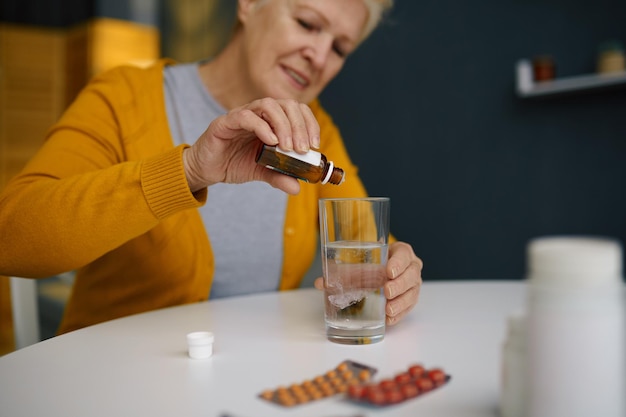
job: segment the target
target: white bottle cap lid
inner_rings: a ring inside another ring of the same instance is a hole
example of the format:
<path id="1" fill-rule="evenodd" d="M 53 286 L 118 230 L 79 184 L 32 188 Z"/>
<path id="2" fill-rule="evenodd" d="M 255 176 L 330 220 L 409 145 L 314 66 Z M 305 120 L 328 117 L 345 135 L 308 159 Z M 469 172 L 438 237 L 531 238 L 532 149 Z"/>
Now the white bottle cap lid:
<path id="1" fill-rule="evenodd" d="M 334 165 L 333 161 L 329 161 L 329 167 L 327 173 L 325 177 L 321 182 L 321 184 L 326 184 L 329 180 L 330 179 L 334 169 Z"/>
<path id="2" fill-rule="evenodd" d="M 214 336 L 213 333 L 205 331 L 199 331 L 187 334 L 188 353 L 191 358 L 196 359 L 203 359 L 207 358 L 211 356 L 213 351 Z"/>
<path id="3" fill-rule="evenodd" d="M 533 239 L 529 242 L 527 250 L 528 262 L 528 274 L 532 283 L 571 287 L 572 285 L 590 287 L 621 283 L 622 267 L 622 251 L 621 244 L 616 240 L 605 238 L 598 238 L 577 236 L 573 237 L 563 237 L 556 236 Z"/>

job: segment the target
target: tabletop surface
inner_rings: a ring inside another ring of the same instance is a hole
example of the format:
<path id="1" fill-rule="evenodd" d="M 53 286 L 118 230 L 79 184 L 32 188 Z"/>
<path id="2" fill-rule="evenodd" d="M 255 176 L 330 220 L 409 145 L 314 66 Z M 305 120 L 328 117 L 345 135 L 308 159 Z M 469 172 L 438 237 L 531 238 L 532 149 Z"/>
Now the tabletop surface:
<path id="1" fill-rule="evenodd" d="M 500 391 L 501 355 L 508 315 L 523 309 L 526 295 L 525 284 L 521 281 L 424 282 L 418 305 L 401 323 L 388 329 L 384 341 L 372 345 L 350 346 L 331 343 L 325 339 L 322 293 L 312 288 L 216 300 L 155 311 L 115 320 L 50 339 L 0 358 L 0 413 L 3 417 L 62 416 L 94 417 L 99 416 L 184 416 L 223 417 L 304 416 L 315 417 L 394 416 L 497 416 Z M 332 369 L 345 360 L 352 360 L 377 368 L 377 379 L 391 377 L 416 362 L 428 367 L 441 367 L 452 377 L 449 383 L 436 390 L 409 401 L 382 409 L 374 409 L 348 402 L 341 395 L 286 409 L 257 397 L 264 390 L 301 382 Z M 212 331 L 215 336 L 213 356 L 204 360 L 190 359 L 187 354 L 186 333 L 200 330 Z"/>

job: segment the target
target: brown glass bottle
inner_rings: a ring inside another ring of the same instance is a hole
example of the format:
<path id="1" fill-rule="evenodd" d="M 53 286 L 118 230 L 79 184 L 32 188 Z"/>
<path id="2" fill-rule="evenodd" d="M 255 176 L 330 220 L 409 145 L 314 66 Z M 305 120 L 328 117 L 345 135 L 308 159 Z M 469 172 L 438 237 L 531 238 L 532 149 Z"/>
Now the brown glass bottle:
<path id="1" fill-rule="evenodd" d="M 344 181 L 345 174 L 341 168 L 335 167 L 333 162 L 327 160 L 326 156 L 316 151 L 311 150 L 304 154 L 300 154 L 293 151 L 284 151 L 274 146 L 270 146 L 264 145 L 257 156 L 256 162 L 261 165 L 287 175 L 312 183 L 316 183 L 320 182 L 324 184 L 328 183 L 338 185 Z"/>

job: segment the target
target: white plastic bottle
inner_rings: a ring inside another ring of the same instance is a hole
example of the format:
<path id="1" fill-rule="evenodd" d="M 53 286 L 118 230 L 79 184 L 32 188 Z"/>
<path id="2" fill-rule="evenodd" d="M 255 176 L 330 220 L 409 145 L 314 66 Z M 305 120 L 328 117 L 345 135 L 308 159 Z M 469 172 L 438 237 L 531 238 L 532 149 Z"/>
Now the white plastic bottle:
<path id="1" fill-rule="evenodd" d="M 517 312 L 508 316 L 507 325 L 507 332 L 506 339 L 502 347 L 501 380 L 500 413 L 500 417 L 526 417 L 527 389 L 527 349 L 526 316 L 524 312 Z"/>
<path id="2" fill-rule="evenodd" d="M 624 285 L 622 279 L 622 251 L 620 243 L 612 239 L 577 237 L 549 237 L 532 240 L 528 247 L 527 347 L 528 351 L 527 417 L 622 417 L 626 416 L 625 351 L 624 330 Z"/>

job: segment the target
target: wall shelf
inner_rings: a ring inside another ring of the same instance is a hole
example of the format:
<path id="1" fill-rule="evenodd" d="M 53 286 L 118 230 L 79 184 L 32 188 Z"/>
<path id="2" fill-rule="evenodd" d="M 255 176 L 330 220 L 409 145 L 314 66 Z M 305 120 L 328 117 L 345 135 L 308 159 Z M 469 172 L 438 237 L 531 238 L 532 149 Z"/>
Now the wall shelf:
<path id="1" fill-rule="evenodd" d="M 569 77 L 559 78 L 550 81 L 534 82 L 531 62 L 527 60 L 522 60 L 517 63 L 516 70 L 516 88 L 518 96 L 525 98 L 557 95 L 605 89 L 611 89 L 626 88 L 626 72 L 622 72 L 607 74 L 593 74 Z"/>

